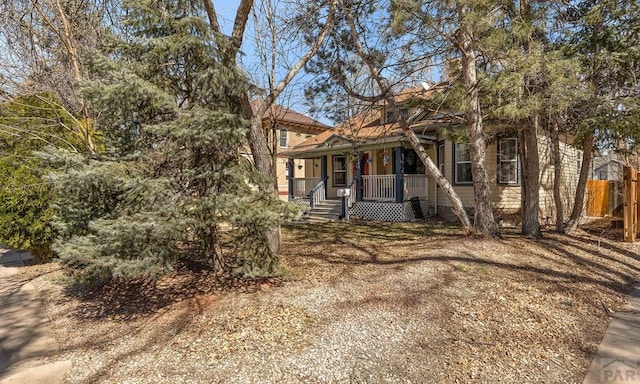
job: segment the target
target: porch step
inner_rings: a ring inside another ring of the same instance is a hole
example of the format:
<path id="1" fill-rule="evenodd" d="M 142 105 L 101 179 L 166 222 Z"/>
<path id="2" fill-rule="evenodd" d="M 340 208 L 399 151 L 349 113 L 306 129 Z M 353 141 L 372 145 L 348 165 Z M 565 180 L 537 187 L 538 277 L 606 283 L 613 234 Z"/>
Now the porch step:
<path id="1" fill-rule="evenodd" d="M 307 212 L 302 218 L 302 220 L 310 222 L 338 220 L 342 212 L 342 202 L 339 200 L 326 200 L 322 202 L 315 205 L 314 208 Z"/>

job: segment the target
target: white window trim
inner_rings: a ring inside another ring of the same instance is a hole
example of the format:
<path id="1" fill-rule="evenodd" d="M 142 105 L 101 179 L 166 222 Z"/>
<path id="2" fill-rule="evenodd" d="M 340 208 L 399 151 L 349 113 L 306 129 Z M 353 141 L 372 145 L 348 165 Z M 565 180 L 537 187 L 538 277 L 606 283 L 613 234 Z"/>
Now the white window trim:
<path id="1" fill-rule="evenodd" d="M 288 131 L 284 129 L 280 129 L 279 132 L 278 138 L 279 142 L 279 147 L 282 148 L 288 148 Z M 283 147 L 282 143 L 282 140 L 284 139 L 285 144 Z M 283 135 L 284 132 L 284 137 Z"/>
<path id="2" fill-rule="evenodd" d="M 472 185 L 474 180 L 470 180 L 460 181 L 459 179 L 458 164 L 467 164 L 471 165 L 471 160 L 465 161 L 458 161 L 458 149 L 460 145 L 467 145 L 467 153 L 468 151 L 468 145 L 467 141 L 462 143 L 454 143 L 453 153 L 454 161 L 454 180 L 456 185 Z"/>
<path id="3" fill-rule="evenodd" d="M 438 166 L 439 170 L 442 174 L 444 177 L 445 169 L 445 142 L 442 142 L 438 144 L 437 148 Z"/>
<path id="4" fill-rule="evenodd" d="M 505 185 L 520 185 L 520 164 L 518 152 L 519 151 L 518 146 L 519 144 L 517 138 L 503 138 L 498 141 L 498 165 L 498 184 Z M 502 153 L 503 142 L 508 142 L 506 141 L 511 141 L 515 142 L 515 158 L 506 160 L 502 159 Z M 516 176 L 516 180 L 510 180 L 506 181 L 502 180 L 503 173 L 502 170 L 503 162 L 504 164 L 511 163 L 511 164 L 515 163 Z"/>
<path id="5" fill-rule="evenodd" d="M 347 183 L 347 165 L 346 156 L 342 155 L 335 155 L 333 156 L 332 157 L 332 168 L 333 176 L 332 185 L 335 187 L 345 187 Z M 337 170 L 336 167 L 336 159 L 337 159 L 340 158 L 344 159 L 343 163 L 345 167 L 344 169 Z M 339 183 L 341 184 L 336 183 L 337 178 L 334 176 L 338 173 L 344 173 L 344 177 L 345 183 Z"/>

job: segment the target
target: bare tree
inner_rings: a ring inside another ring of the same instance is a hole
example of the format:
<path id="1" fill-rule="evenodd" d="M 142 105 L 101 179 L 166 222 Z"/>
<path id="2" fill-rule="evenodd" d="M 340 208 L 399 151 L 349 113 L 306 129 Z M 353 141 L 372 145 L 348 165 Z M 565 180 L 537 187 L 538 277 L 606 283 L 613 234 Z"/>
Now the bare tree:
<path id="1" fill-rule="evenodd" d="M 83 116 L 73 128 L 82 139 L 86 150 L 90 153 L 96 152 L 93 136 L 93 117 L 88 107 L 78 93 L 76 86 L 78 82 L 87 78 L 87 72 L 80 52 L 94 49 L 104 42 L 109 33 L 108 29 L 114 24 L 112 16 L 117 13 L 118 4 L 109 0 L 99 0 L 81 3 L 65 0 L 17 0 L 4 2 L 0 6 L 1 20 L 0 35 L 7 48 L 11 46 L 11 53 L 3 56 L 12 63 L 3 67 L 3 93 L 8 97 L 17 93 L 25 94 L 44 93 L 53 94 L 70 115 Z"/>
<path id="2" fill-rule="evenodd" d="M 337 5 L 337 0 L 333 0 L 327 4 L 323 4 L 326 10 L 324 17 L 324 26 L 311 44 L 309 49 L 290 67 L 282 79 L 272 86 L 254 113 L 251 108 L 249 95 L 239 100 L 245 117 L 250 120 L 250 126 L 247 136 L 254 163 L 258 172 L 268 179 L 273 177 L 275 165 L 269 150 L 268 141 L 262 126 L 262 121 L 265 115 L 277 99 L 309 60 L 314 56 L 327 35 L 329 29 L 333 22 Z M 244 39 L 246 29 L 251 10 L 254 5 L 254 0 L 241 0 L 237 10 L 231 35 L 225 37 L 229 40 L 225 55 L 229 65 L 237 65 L 237 56 Z M 214 33 L 222 37 L 223 35 L 212 0 L 204 0 L 210 25 Z M 273 228 L 268 235 L 271 249 L 276 255 L 281 249 L 281 234 L 279 228 Z M 271 192 L 277 196 L 277 189 L 274 182 L 260 184 L 261 190 Z"/>

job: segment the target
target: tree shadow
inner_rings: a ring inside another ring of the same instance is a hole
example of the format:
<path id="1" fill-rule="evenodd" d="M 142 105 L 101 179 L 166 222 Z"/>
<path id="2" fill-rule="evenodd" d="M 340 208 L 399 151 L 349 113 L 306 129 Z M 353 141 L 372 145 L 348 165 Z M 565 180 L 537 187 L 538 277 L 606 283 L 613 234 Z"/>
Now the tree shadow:
<path id="1" fill-rule="evenodd" d="M 493 268 L 527 274 L 550 283 L 592 284 L 624 294 L 628 292 L 631 284 L 637 282 L 640 274 L 640 258 L 637 254 L 618 246 L 607 240 L 600 240 L 601 249 L 594 249 L 590 243 L 594 239 L 577 236 L 563 236 L 551 234 L 539 240 L 533 240 L 506 232 L 504 240 L 494 240 L 501 244 L 514 247 L 514 251 L 522 251 L 517 243 L 511 244 L 510 240 L 515 239 L 535 243 L 547 252 L 556 255 L 556 258 L 542 254 L 536 256 L 546 259 L 548 266 L 531 264 L 526 260 L 500 261 L 478 255 L 472 252 L 466 252 L 459 255 L 448 255 L 438 254 L 439 249 L 447 249 L 445 244 L 474 239 L 450 228 L 430 227 L 426 225 L 405 225 L 374 223 L 358 223 L 354 225 L 341 223 L 328 225 L 310 225 L 294 228 L 292 241 L 301 241 L 310 248 L 305 256 L 323 262 L 336 265 L 361 265 L 400 266 L 423 262 L 454 262 L 488 266 Z M 414 252 L 410 255 L 400 255 L 395 251 L 393 242 L 407 246 L 421 247 L 422 251 Z M 336 252 L 317 251 L 311 248 L 328 241 L 337 246 Z M 340 252 L 340 247 L 348 247 L 356 252 Z M 364 242 L 359 239 L 368 232 L 372 233 Z M 593 257 L 580 256 L 587 254 Z"/>
<path id="2" fill-rule="evenodd" d="M 46 319 L 40 299 L 26 288 L 26 283 L 17 281 L 14 276 L 1 275 L 2 281 L 0 285 L 0 302 L 2 309 L 0 323 L 0 377 L 10 369 L 14 364 L 28 360 L 46 356 L 55 352 L 55 346 L 52 346 L 46 333 L 46 327 L 43 326 Z"/>
<path id="3" fill-rule="evenodd" d="M 365 221 L 349 221 L 347 222 L 333 222 L 317 224 L 299 224 L 288 226 L 286 230 L 286 239 L 288 243 L 295 243 L 301 241 L 311 244 L 318 244 L 326 242 L 334 243 L 347 242 L 358 242 L 382 244 L 401 241 L 409 241 L 419 239 L 427 242 L 436 240 L 442 237 L 451 238 L 463 238 L 467 237 L 458 226 L 435 221 L 426 222 L 400 223 Z"/>
<path id="4" fill-rule="evenodd" d="M 184 330 L 191 324 L 198 314 L 201 314 L 203 309 L 199 306 L 194 307 L 190 306 L 190 310 L 184 310 L 174 319 L 169 322 L 156 322 L 152 319 L 148 319 L 144 322 L 153 323 L 148 326 L 142 326 L 135 332 L 116 337 L 112 336 L 107 336 L 110 342 L 122 338 L 128 338 L 135 337 L 137 341 L 142 337 L 138 336 L 149 329 L 153 331 L 145 336 L 143 343 L 136 343 L 133 347 L 115 355 L 106 357 L 101 367 L 93 372 L 87 377 L 83 378 L 83 382 L 89 384 L 102 382 L 107 373 L 120 363 L 126 361 L 139 355 L 157 345 L 165 345 Z M 96 348 L 96 345 L 102 345 L 95 340 L 91 340 L 83 345 L 76 345 L 65 348 L 65 350 L 82 350 L 87 348 Z"/>
<path id="5" fill-rule="evenodd" d="M 69 285 L 65 290 L 65 295 L 79 299 L 79 304 L 74 309 L 72 315 L 77 318 L 84 319 L 109 319 L 123 321 L 133 320 L 140 317 L 148 317 L 157 313 L 162 309 L 176 303 L 191 299 L 200 295 L 210 295 L 233 291 L 246 292 L 256 292 L 262 283 L 277 286 L 282 284 L 282 279 L 277 277 L 251 278 L 246 278 L 235 276 L 230 273 L 221 273 L 213 269 L 208 263 L 186 259 L 182 259 L 175 265 L 175 272 L 160 277 L 156 280 L 146 279 L 140 279 L 129 281 L 111 281 L 105 284 L 92 287 L 79 284 Z"/>

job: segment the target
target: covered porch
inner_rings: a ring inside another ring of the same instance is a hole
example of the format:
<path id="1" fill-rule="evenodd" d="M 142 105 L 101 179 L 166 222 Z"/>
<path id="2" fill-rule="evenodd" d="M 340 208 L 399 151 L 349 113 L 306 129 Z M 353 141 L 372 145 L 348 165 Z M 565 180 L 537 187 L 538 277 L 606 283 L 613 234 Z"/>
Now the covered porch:
<path id="1" fill-rule="evenodd" d="M 346 188 L 351 190 L 350 195 L 355 197 L 355 201 L 402 202 L 413 198 L 424 199 L 429 199 L 429 178 L 425 175 L 406 174 L 396 175 L 362 175 L 359 183 L 357 178 L 350 183 Z M 317 194 L 320 189 L 324 191 L 325 199 L 339 198 L 338 194 L 331 196 L 327 191 L 328 178 L 314 177 L 295 177 L 290 179 L 290 200 L 301 199 L 311 199 L 313 195 Z"/>
<path id="2" fill-rule="evenodd" d="M 325 200 L 338 199 L 347 192 L 346 200 L 351 217 L 358 217 L 375 220 L 396 221 L 406 221 L 427 216 L 432 209 L 429 203 L 430 191 L 436 186 L 425 174 L 421 163 L 414 151 L 396 143 L 394 147 L 355 151 L 350 153 L 340 152 L 328 153 L 313 157 L 303 157 L 306 167 L 303 175 L 296 175 L 295 161 L 300 161 L 301 156 L 289 158 L 289 199 L 313 207 Z"/>

